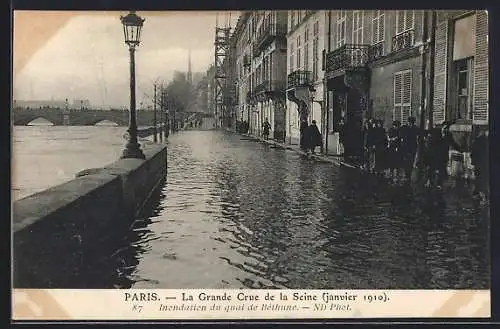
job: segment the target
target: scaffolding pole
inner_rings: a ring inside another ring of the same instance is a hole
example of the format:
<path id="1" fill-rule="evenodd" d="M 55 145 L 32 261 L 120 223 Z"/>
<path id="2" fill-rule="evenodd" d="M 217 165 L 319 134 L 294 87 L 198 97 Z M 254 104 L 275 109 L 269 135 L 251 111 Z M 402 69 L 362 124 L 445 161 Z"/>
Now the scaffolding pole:
<path id="1" fill-rule="evenodd" d="M 216 29 L 214 47 L 215 45 L 214 58 L 214 67 L 215 71 L 214 78 L 214 84 L 215 88 L 214 97 L 215 111 L 214 115 L 216 128 L 224 126 L 226 121 L 226 111 L 224 99 L 226 80 L 228 76 L 228 71 L 227 63 L 224 62 L 228 56 L 229 51 L 230 33 L 231 28 L 227 23 L 225 27 L 218 27 L 218 15 L 216 15 Z"/>

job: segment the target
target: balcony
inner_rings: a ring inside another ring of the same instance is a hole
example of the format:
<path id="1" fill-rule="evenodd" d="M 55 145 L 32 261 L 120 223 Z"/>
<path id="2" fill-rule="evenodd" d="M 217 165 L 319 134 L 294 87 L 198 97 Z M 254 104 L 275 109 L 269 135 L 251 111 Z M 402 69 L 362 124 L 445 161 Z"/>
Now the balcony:
<path id="1" fill-rule="evenodd" d="M 280 92 L 285 90 L 285 82 L 281 80 L 267 80 L 255 87 L 254 93 L 255 95 L 265 93 L 275 93 Z"/>
<path id="2" fill-rule="evenodd" d="M 298 70 L 293 72 L 288 75 L 288 84 L 287 88 L 303 87 L 312 85 L 312 72 L 310 71 L 306 71 Z"/>
<path id="3" fill-rule="evenodd" d="M 393 37 L 392 42 L 392 52 L 397 52 L 406 49 L 411 48 L 414 44 L 414 30 L 410 30 L 403 32 Z"/>
<path id="4" fill-rule="evenodd" d="M 259 30 L 258 35 L 255 41 L 254 46 L 254 56 L 256 56 L 268 46 L 271 44 L 274 39 L 279 37 L 286 38 L 287 30 L 287 24 L 271 24 L 269 25 L 262 25 Z"/>
<path id="5" fill-rule="evenodd" d="M 384 56 L 384 41 L 380 42 L 369 47 L 368 56 L 370 62 L 374 61 Z"/>
<path id="6" fill-rule="evenodd" d="M 331 52 L 326 55 L 326 71 L 328 75 L 336 71 L 341 70 L 350 70 L 358 68 L 365 68 L 369 58 L 368 54 L 370 47 L 369 45 L 362 45 L 346 44 L 336 50 Z"/>

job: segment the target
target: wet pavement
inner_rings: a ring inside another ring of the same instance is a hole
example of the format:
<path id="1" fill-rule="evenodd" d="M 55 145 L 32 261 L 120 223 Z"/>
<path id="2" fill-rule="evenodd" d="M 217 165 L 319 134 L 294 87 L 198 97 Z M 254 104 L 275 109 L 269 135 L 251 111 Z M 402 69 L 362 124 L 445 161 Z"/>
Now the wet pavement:
<path id="1" fill-rule="evenodd" d="M 185 131 L 169 136 L 168 176 L 161 190 L 156 192 L 122 245 L 115 250 L 112 257 L 116 265 L 106 284 L 126 288 L 200 288 L 381 289 L 455 289 L 459 288 L 480 289 L 489 287 L 489 223 L 488 210 L 473 203 L 468 187 L 449 184 L 440 191 L 408 186 L 392 186 L 382 178 L 361 173 L 357 170 L 311 160 L 295 152 L 252 141 L 239 135 L 217 131 Z"/>

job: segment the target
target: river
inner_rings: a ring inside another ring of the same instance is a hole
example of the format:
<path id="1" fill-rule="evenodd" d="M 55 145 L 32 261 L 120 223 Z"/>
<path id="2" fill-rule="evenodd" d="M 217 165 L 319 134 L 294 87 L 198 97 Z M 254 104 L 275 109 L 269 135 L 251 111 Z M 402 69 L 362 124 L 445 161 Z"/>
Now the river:
<path id="1" fill-rule="evenodd" d="M 103 126 L 54 126 L 38 125 L 36 126 L 14 126 L 12 137 L 12 182 L 13 200 L 19 199 L 73 179 L 78 172 L 84 169 L 100 167 L 115 161 L 120 157 L 126 142 L 124 137 L 127 127 Z"/>

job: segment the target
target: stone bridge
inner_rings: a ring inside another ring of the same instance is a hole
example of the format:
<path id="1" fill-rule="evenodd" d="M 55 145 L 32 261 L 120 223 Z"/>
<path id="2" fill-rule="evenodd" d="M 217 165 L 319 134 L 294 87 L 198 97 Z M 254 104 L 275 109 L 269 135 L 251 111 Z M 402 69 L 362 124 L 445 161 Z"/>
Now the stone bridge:
<path id="1" fill-rule="evenodd" d="M 114 122 L 120 126 L 128 126 L 129 114 L 128 110 L 92 110 L 90 109 L 84 110 L 53 108 L 30 109 L 28 108 L 14 108 L 11 113 L 11 120 L 14 125 L 27 125 L 34 120 L 38 118 L 42 118 L 51 122 L 55 125 L 62 125 L 83 126 L 94 125 L 101 121 L 106 120 Z M 154 122 L 154 115 L 153 111 L 149 111 L 137 110 L 137 126 L 152 126 Z M 157 122 L 160 123 L 159 113 L 157 110 Z"/>

